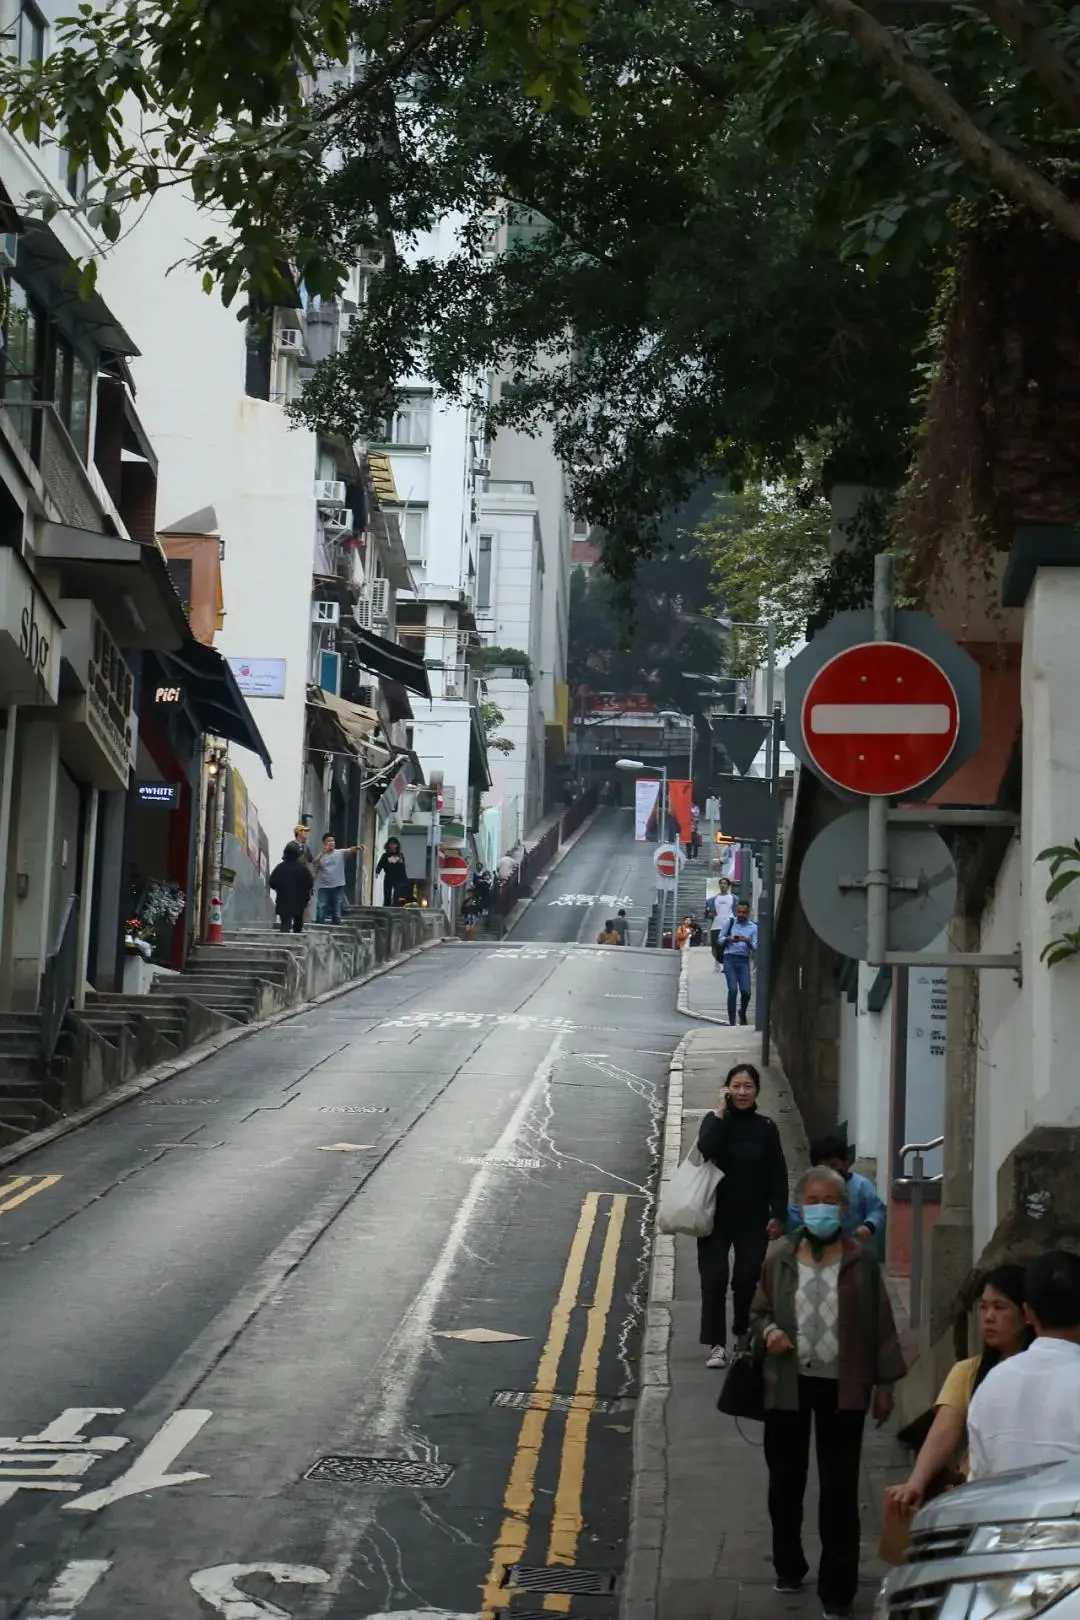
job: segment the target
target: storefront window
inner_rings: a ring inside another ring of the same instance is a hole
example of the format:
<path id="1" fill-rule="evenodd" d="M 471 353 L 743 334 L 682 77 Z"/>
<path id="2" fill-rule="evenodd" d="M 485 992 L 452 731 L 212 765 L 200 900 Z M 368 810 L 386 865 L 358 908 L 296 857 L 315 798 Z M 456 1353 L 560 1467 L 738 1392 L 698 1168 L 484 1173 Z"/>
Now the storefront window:
<path id="1" fill-rule="evenodd" d="M 77 355 L 73 355 L 69 414 L 67 424 L 72 440 L 83 462 L 88 461 L 91 404 L 93 377 L 92 369 Z"/>

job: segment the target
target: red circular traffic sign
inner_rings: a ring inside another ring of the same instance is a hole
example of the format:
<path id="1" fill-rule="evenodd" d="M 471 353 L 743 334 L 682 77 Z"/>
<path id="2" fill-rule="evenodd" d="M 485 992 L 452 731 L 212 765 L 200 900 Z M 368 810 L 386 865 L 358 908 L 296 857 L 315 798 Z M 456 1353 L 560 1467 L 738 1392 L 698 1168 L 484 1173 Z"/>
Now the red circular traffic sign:
<path id="1" fill-rule="evenodd" d="M 914 790 L 942 769 L 957 743 L 960 706 L 952 683 L 940 665 L 922 651 L 894 642 L 865 642 L 842 651 L 824 664 L 807 688 L 801 717 L 804 742 L 814 764 L 825 777 L 848 791 L 867 795 L 896 796 Z"/>
<path id="2" fill-rule="evenodd" d="M 440 881 L 445 885 L 452 888 L 464 884 L 469 874 L 469 867 L 466 858 L 456 850 L 439 851 L 439 871 Z"/>
<path id="3" fill-rule="evenodd" d="M 678 864 L 676 851 L 668 846 L 658 850 L 654 858 L 654 863 L 657 873 L 663 878 L 675 878 Z"/>

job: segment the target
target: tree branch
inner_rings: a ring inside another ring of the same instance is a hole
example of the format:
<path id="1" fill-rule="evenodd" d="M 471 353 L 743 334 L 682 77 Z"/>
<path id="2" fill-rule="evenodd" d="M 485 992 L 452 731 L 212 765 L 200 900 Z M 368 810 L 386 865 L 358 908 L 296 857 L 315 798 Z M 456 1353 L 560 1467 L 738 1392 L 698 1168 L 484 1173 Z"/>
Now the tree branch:
<path id="1" fill-rule="evenodd" d="M 869 60 L 906 89 L 933 124 L 953 142 L 973 168 L 991 180 L 1004 195 L 1052 223 L 1066 237 L 1080 244 L 1080 209 L 1031 165 L 1011 155 L 972 119 L 946 88 L 918 62 L 901 37 L 881 23 L 853 0 L 812 0 L 817 12 L 848 33 Z"/>
<path id="2" fill-rule="evenodd" d="M 1045 28 L 1043 18 L 1036 7 L 1023 0 L 976 0 L 981 8 L 986 12 L 1012 44 L 1018 56 L 1027 64 L 1073 125 L 1080 124 L 1080 74 L 1063 54 Z"/>

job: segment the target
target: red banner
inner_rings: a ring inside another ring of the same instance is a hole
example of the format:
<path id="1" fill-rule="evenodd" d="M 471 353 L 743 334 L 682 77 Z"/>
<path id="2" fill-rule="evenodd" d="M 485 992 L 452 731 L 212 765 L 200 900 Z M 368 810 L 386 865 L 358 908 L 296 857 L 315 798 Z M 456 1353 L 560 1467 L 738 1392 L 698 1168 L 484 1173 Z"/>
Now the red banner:
<path id="1" fill-rule="evenodd" d="M 680 841 L 684 844 L 691 843 L 693 826 L 691 813 L 692 795 L 692 784 L 690 780 L 668 780 L 668 797 L 669 815 L 677 823 Z"/>

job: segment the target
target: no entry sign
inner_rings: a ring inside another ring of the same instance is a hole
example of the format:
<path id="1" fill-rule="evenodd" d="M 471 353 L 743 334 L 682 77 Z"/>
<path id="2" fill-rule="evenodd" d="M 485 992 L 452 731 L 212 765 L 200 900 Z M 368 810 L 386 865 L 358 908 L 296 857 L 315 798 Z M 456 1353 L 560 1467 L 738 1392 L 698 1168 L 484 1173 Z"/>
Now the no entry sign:
<path id="1" fill-rule="evenodd" d="M 668 883 L 674 880 L 677 873 L 685 863 L 685 857 L 682 851 L 674 844 L 666 844 L 658 847 L 654 854 L 654 866 L 658 877 L 662 883 Z"/>
<path id="2" fill-rule="evenodd" d="M 469 871 L 468 862 L 460 852 L 455 850 L 440 850 L 438 856 L 440 881 L 446 886 L 453 888 L 464 884 L 468 877 Z"/>
<path id="3" fill-rule="evenodd" d="M 939 772 L 955 749 L 959 727 L 959 703 L 951 679 L 934 659 L 916 648 L 893 641 L 867 641 L 842 650 L 823 665 L 806 687 L 801 716 L 802 737 L 809 757 L 819 773 L 841 788 L 861 795 L 896 796 L 912 791 Z"/>

